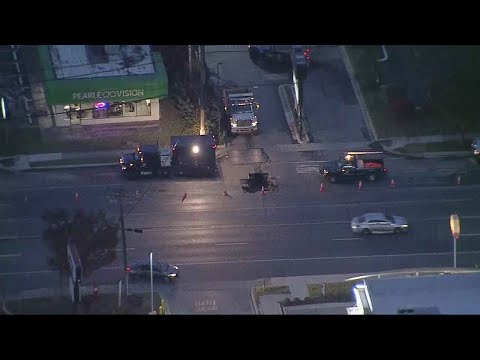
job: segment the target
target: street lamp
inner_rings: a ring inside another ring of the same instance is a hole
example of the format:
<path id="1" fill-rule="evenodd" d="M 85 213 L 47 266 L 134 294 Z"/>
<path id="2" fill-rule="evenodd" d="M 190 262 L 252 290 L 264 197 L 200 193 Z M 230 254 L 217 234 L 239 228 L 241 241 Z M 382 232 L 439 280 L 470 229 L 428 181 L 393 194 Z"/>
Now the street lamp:
<path id="1" fill-rule="evenodd" d="M 153 254 L 151 251 L 150 256 L 150 271 L 151 289 L 151 313 L 155 312 L 154 311 L 153 298 Z"/>
<path id="2" fill-rule="evenodd" d="M 457 261 L 456 256 L 457 249 L 456 248 L 456 243 L 458 240 L 460 236 L 460 223 L 459 218 L 457 214 L 452 214 L 450 217 L 450 227 L 453 239 L 453 247 L 454 259 L 453 261 L 454 263 L 453 267 L 456 268 Z"/>

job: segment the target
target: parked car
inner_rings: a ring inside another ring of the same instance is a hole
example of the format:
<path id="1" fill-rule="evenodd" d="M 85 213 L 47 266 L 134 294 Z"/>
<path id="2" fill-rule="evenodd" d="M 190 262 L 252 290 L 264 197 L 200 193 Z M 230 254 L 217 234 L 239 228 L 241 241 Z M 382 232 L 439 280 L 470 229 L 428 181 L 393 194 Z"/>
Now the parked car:
<path id="1" fill-rule="evenodd" d="M 407 221 L 404 217 L 387 215 L 383 213 L 367 213 L 361 216 L 354 217 L 351 222 L 352 232 L 367 235 L 369 234 L 402 233 L 408 232 L 409 226 Z"/>
<path id="2" fill-rule="evenodd" d="M 155 261 L 152 267 L 153 277 L 158 279 L 159 278 L 166 282 L 171 282 L 178 278 L 179 274 L 179 270 L 178 266 L 172 265 L 162 261 Z M 150 262 L 145 260 L 141 260 L 134 263 L 130 266 L 129 277 L 133 279 L 150 279 Z"/>

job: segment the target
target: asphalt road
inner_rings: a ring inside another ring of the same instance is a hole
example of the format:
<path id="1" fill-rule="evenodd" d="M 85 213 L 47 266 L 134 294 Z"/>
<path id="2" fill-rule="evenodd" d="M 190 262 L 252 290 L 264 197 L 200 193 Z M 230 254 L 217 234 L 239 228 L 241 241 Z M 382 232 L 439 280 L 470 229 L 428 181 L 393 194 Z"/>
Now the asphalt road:
<path id="1" fill-rule="evenodd" d="M 27 289 L 58 286 L 58 274 L 49 270 L 46 265 L 47 251 L 41 238 L 44 225 L 40 217 L 46 209 L 63 208 L 93 210 L 104 209 L 113 217 L 118 217 L 118 204 L 110 197 L 113 191 L 123 188 L 130 197 L 126 201 L 126 226 L 144 228 L 143 234 L 127 233 L 127 250 L 129 261 L 148 258 L 150 251 L 159 259 L 180 265 L 181 276 L 176 286 L 156 285 L 174 305 L 176 313 L 250 313 L 248 290 L 251 281 L 264 277 L 365 272 L 415 267 L 452 266 L 452 240 L 449 233 L 448 218 L 451 213 L 458 213 L 462 223 L 462 237 L 458 244 L 458 266 L 474 266 L 478 262 L 480 231 L 477 211 L 480 182 L 479 169 L 467 159 L 443 161 L 388 158 L 389 178 L 373 183 L 364 183 L 363 190 L 358 190 L 356 183 L 324 184 L 325 192 L 320 192 L 319 164 L 338 156 L 345 149 L 340 144 L 337 150 L 321 151 L 273 151 L 273 145 L 291 143 L 276 89 L 282 75 L 275 74 L 274 78 L 252 64 L 246 54 L 232 52 L 229 59 L 223 58 L 223 63 L 238 62 L 237 67 L 223 66 L 223 76 L 237 82 L 244 75 L 234 69 L 245 69 L 245 79 L 252 84 L 257 81 L 256 95 L 262 104 L 259 114 L 260 135 L 253 137 L 236 137 L 219 163 L 218 179 L 148 179 L 128 181 L 120 177 L 116 168 L 102 168 L 0 175 L 0 235 L 0 278 L 4 290 L 11 292 Z M 366 237 L 353 234 L 348 226 L 352 217 L 369 211 L 383 211 L 404 216 L 411 221 L 411 232 L 404 235 L 377 235 Z M 263 195 L 242 193 L 239 182 L 257 167 L 280 179 L 280 192 Z M 119 258 L 109 266 L 97 271 L 86 283 L 113 284 L 122 277 L 121 248 L 118 244 Z M 328 141 L 358 141 L 357 138 L 334 137 Z M 389 179 L 395 179 L 396 188 L 389 188 Z M 222 286 L 226 286 L 231 290 L 220 295 Z M 461 185 L 456 185 L 456 178 L 461 174 Z M 180 201 L 186 191 L 186 201 Z"/>

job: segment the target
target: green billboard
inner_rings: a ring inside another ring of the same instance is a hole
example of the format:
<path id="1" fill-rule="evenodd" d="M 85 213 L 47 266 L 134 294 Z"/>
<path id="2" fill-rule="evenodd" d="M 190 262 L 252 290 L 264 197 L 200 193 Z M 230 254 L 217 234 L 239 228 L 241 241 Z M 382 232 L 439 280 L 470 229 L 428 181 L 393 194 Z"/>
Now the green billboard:
<path id="1" fill-rule="evenodd" d="M 43 45 L 38 47 L 43 70 L 44 80 L 44 87 L 47 101 L 49 105 L 61 105 L 99 101 L 134 101 L 155 98 L 164 98 L 168 96 L 168 81 L 162 58 L 159 53 L 152 52 L 152 56 L 155 69 L 155 74 L 145 75 L 136 75 L 103 77 L 68 79 L 56 79 L 55 73 L 53 69 L 48 45 Z"/>

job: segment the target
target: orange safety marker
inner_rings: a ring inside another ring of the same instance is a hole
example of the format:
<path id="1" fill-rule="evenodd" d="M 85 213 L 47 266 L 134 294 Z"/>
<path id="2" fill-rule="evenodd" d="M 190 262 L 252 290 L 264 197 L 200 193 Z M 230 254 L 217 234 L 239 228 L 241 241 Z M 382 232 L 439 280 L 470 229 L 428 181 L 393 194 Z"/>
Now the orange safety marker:
<path id="1" fill-rule="evenodd" d="M 358 190 L 362 190 L 363 189 L 363 185 L 361 179 L 358 184 Z"/>

